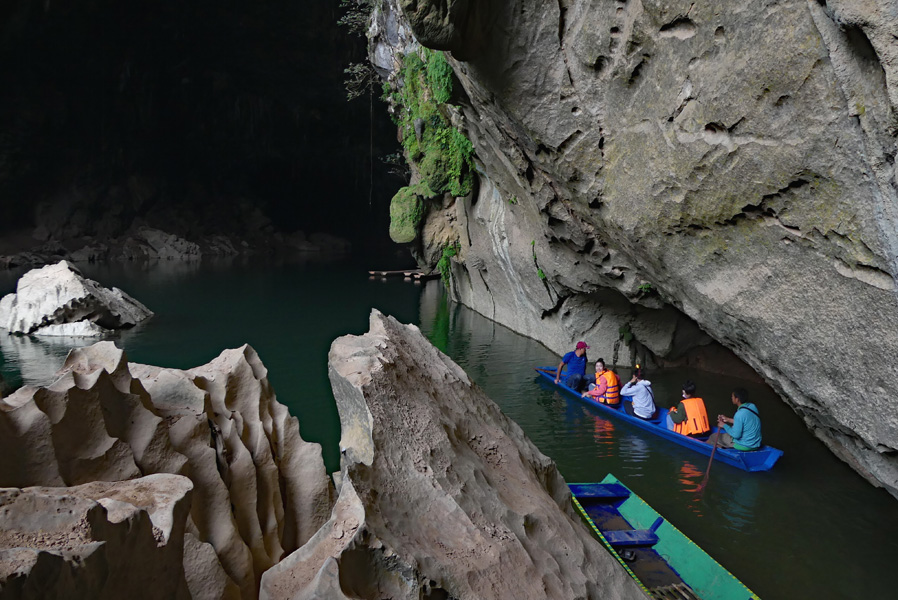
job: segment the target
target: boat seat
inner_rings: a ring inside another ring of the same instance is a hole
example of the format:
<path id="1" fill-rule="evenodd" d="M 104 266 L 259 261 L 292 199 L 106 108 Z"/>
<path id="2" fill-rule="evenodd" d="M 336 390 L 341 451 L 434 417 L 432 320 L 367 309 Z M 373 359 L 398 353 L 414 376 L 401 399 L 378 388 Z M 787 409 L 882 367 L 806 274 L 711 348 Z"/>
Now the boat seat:
<path id="1" fill-rule="evenodd" d="M 634 546 L 652 546 L 658 543 L 659 539 L 655 532 L 663 522 L 663 517 L 658 517 L 651 527 L 645 530 L 628 530 L 608 531 L 602 532 L 605 538 L 611 546 L 616 548 Z"/>
<path id="2" fill-rule="evenodd" d="M 570 484 L 569 486 L 574 496 L 580 499 L 623 499 L 628 498 L 631 494 L 630 490 L 620 483 L 597 483 L 593 484 Z"/>

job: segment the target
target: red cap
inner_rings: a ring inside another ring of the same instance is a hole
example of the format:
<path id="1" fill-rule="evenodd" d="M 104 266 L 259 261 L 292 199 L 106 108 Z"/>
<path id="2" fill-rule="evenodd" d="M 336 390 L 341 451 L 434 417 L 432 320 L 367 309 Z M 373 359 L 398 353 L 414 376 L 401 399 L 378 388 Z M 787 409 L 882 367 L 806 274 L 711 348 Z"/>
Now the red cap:
<path id="1" fill-rule="evenodd" d="M 583 348 L 587 349 L 591 348 L 584 342 L 582 341 L 578 341 L 576 345 L 576 349 L 583 349 Z"/>

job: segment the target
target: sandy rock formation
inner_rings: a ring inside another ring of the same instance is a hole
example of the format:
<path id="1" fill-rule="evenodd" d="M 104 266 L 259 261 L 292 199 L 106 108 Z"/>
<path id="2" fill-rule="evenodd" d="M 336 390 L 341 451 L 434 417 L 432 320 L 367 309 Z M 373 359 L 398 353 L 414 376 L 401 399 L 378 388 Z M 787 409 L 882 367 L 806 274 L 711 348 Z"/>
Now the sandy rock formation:
<path id="1" fill-rule="evenodd" d="M 606 358 L 630 335 L 636 352 L 661 358 L 683 356 L 710 338 L 729 349 L 765 378 L 831 449 L 871 481 L 898 496 L 898 374 L 892 357 L 897 346 L 898 186 L 896 179 L 896 20 L 887 3 L 858 1 L 697 4 L 690 2 L 546 2 L 519 0 L 502 4 L 478 52 L 450 60 L 460 85 L 461 116 L 454 121 L 474 143 L 480 177 L 478 195 L 455 203 L 461 252 L 453 259 L 454 293 L 466 305 L 561 352 L 583 336 Z M 375 21 L 397 25 L 372 29 L 371 57 L 381 71 L 397 69 L 402 52 L 415 49 L 413 38 L 388 34 L 410 28 L 436 46 L 436 25 L 452 40 L 463 23 L 442 17 L 450 3 L 418 2 L 405 22 L 398 0 L 382 0 Z M 857 409 L 855 387 L 843 373 L 865 373 L 864 410 Z"/>
<path id="2" fill-rule="evenodd" d="M 17 600 L 83 598 L 109 599 L 126 598 L 191 598 L 183 567 L 185 526 L 190 505 L 191 480 L 177 475 L 158 474 L 127 481 L 113 482 L 99 481 L 72 487 L 0 488 L 0 598 Z"/>
<path id="3" fill-rule="evenodd" d="M 567 487 L 556 468 L 467 376 L 462 369 L 431 345 L 415 326 L 406 326 L 374 310 L 369 334 L 338 338 L 330 348 L 329 369 L 342 424 L 340 492 L 330 520 L 306 545 L 263 575 L 261 598 L 380 598 L 409 599 L 445 597 L 464 599 L 643 598 L 637 586 L 592 536 L 573 511 Z"/>
<path id="4" fill-rule="evenodd" d="M 45 388 L 25 386 L 0 402 L 0 486 L 71 486 L 96 481 L 123 481 L 154 473 L 176 473 L 189 477 L 193 484 L 193 502 L 185 522 L 185 577 L 193 598 L 256 598 L 261 573 L 309 539 L 328 518 L 333 490 L 325 472 L 319 445 L 302 441 L 297 420 L 278 402 L 267 380 L 267 372 L 255 352 L 247 346 L 227 351 L 206 366 L 184 371 L 128 363 L 125 354 L 110 342 L 71 351 L 57 381 Z"/>
<path id="5" fill-rule="evenodd" d="M 84 278 L 78 269 L 65 260 L 59 263 L 32 270 L 22 276 L 18 282 L 16 292 L 5 296 L 0 301 L 0 327 L 14 333 L 50 336 L 101 336 L 110 330 L 130 327 L 153 315 L 152 311 L 118 288 L 109 289 L 92 280 Z"/>

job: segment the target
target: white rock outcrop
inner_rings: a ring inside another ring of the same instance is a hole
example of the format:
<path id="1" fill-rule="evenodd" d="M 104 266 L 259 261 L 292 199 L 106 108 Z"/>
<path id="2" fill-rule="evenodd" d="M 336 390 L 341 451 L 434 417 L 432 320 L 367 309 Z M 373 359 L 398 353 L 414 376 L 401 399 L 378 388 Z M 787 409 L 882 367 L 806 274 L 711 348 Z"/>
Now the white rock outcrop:
<path id="1" fill-rule="evenodd" d="M 47 387 L 25 387 L 0 401 L 0 487 L 69 486 L 129 480 L 156 473 L 179 474 L 189 478 L 193 487 L 190 509 L 177 526 L 186 532 L 180 544 L 184 551 L 183 576 L 192 598 L 256 598 L 262 573 L 308 540 L 329 517 L 333 493 L 318 446 L 300 438 L 298 422 L 277 399 L 267 380 L 267 371 L 250 346 L 226 351 L 208 365 L 184 371 L 128 363 L 125 354 L 108 341 L 71 351 L 57 381 Z"/>
<path id="2" fill-rule="evenodd" d="M 118 288 L 109 289 L 92 280 L 85 278 L 78 269 L 65 260 L 59 263 L 32 270 L 23 275 L 18 282 L 16 292 L 5 296 L 0 301 L 0 328 L 5 328 L 11 333 L 54 336 L 100 336 L 114 329 L 131 327 L 153 315 L 152 311 Z"/>
<path id="3" fill-rule="evenodd" d="M 466 375 L 464 371 L 427 341 L 418 329 L 373 311 L 369 334 L 341 337 L 333 343 L 329 356 L 330 374 L 342 425 L 339 496 L 329 520 L 308 543 L 262 576 L 261 598 L 372 598 L 413 599 L 428 598 L 487 599 L 604 598 L 633 599 L 645 597 L 634 582 L 594 538 L 573 511 L 567 486 L 551 460 L 539 452 L 519 428 Z"/>

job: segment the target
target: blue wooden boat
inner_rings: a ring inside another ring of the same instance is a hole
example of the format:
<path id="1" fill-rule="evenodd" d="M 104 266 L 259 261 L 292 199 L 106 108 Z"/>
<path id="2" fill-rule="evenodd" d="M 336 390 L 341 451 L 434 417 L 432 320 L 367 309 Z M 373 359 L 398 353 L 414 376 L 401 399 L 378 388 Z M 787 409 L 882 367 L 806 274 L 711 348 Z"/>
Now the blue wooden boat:
<path id="1" fill-rule="evenodd" d="M 597 410 L 611 415 L 668 440 L 707 456 L 711 455 L 713 446 L 704 442 L 708 437 L 692 437 L 679 434 L 666 428 L 667 408 L 659 408 L 655 419 L 648 421 L 629 415 L 623 408 L 623 402 L 631 402 L 628 398 L 621 396 L 621 403 L 617 405 L 609 405 L 595 401 L 589 397 L 585 398 L 562 382 L 554 383 L 556 368 L 550 367 L 537 367 L 536 371 L 545 379 L 572 397 Z M 783 451 L 764 444 L 761 448 L 751 451 L 718 448 L 715 454 L 715 459 L 726 464 L 751 472 L 770 470 L 779 458 L 783 455 Z M 718 427 L 712 427 L 712 433 L 717 431 Z"/>
<path id="2" fill-rule="evenodd" d="M 574 505 L 606 547 L 649 596 L 658 599 L 697 600 L 759 600 L 757 596 L 721 565 L 613 476 L 609 474 L 601 483 L 570 484 Z"/>

